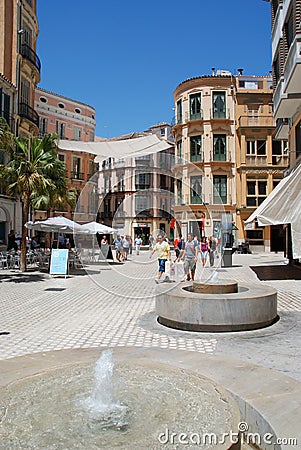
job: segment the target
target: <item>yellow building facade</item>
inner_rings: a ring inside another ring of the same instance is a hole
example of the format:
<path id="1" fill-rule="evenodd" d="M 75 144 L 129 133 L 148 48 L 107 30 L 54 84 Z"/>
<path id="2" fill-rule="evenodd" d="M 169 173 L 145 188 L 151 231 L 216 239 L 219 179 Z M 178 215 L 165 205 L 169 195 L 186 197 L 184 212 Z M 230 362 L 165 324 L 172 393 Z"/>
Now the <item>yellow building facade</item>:
<path id="1" fill-rule="evenodd" d="M 258 77 L 241 75 L 236 77 L 236 162 L 237 174 L 236 179 L 237 201 L 236 207 L 237 215 L 237 224 L 239 231 L 239 241 L 247 239 L 252 247 L 276 251 L 283 250 L 283 227 L 259 227 L 255 221 L 245 229 L 244 222 L 271 192 L 283 177 L 284 173 L 288 166 L 288 155 L 287 140 L 275 140 L 275 129 L 276 123 L 273 117 L 273 107 L 272 98 L 273 94 L 271 77 Z"/>
<path id="2" fill-rule="evenodd" d="M 200 237 L 214 235 L 222 246 L 238 246 L 248 240 L 252 250 L 283 250 L 283 226 L 261 228 L 255 223 L 245 228 L 244 222 L 263 201 L 282 178 L 288 166 L 288 155 L 287 140 L 275 139 L 276 124 L 273 116 L 272 91 L 272 76 L 244 76 L 241 68 L 235 76 L 229 72 L 212 70 L 212 75 L 199 77 L 186 80 L 179 85 L 174 92 L 175 110 L 175 123 L 173 128 L 176 150 L 175 164 L 173 170 L 175 189 L 175 204 L 173 209 L 179 232 L 186 236 L 189 232 Z"/>
<path id="3" fill-rule="evenodd" d="M 176 150 L 174 171 L 175 195 L 174 215 L 179 230 L 185 237 L 189 232 L 200 237 L 214 235 L 217 239 L 222 240 L 222 221 L 225 216 L 229 222 L 236 221 L 235 150 L 235 80 L 228 71 L 218 71 L 210 76 L 204 76 L 185 80 L 174 90 L 175 113 L 175 123 L 173 129 Z"/>

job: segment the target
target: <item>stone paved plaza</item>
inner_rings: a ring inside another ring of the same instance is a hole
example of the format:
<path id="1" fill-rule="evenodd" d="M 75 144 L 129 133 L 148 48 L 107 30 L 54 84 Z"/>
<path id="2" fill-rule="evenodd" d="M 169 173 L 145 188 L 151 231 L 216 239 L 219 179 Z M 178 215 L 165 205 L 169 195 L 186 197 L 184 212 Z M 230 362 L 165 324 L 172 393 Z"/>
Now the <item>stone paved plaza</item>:
<path id="1" fill-rule="evenodd" d="M 178 331 L 167 328 L 157 323 L 155 309 L 156 285 L 154 281 L 157 269 L 157 262 L 155 258 L 149 260 L 149 252 L 145 249 L 139 256 L 131 255 L 130 260 L 123 264 L 95 264 L 87 266 L 86 270 L 66 278 L 54 277 L 37 271 L 24 274 L 4 269 L 0 271 L 0 333 L 0 359 L 4 360 L 23 355 L 56 350 L 86 348 L 123 347 L 159 348 L 168 352 L 170 349 L 197 352 L 201 355 L 205 353 L 233 358 L 275 370 L 301 381 L 300 345 L 301 339 L 301 298 L 300 294 L 301 280 L 260 281 L 250 266 L 277 265 L 286 270 L 285 261 L 282 254 L 263 253 L 244 255 L 233 255 L 233 268 L 219 268 L 220 259 L 216 260 L 216 269 L 219 278 L 234 279 L 240 282 L 265 283 L 277 289 L 280 320 L 272 326 L 261 330 L 233 333 L 199 333 Z M 212 269 L 207 267 L 202 271 L 198 268 L 198 277 L 204 280 L 211 275 Z"/>

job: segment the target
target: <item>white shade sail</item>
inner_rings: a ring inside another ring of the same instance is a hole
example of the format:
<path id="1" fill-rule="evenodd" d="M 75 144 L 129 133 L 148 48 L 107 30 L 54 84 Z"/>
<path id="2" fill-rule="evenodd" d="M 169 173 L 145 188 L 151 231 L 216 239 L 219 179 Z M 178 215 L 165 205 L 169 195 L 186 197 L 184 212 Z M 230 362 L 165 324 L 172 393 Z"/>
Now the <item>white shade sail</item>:
<path id="1" fill-rule="evenodd" d="M 171 148 L 171 144 L 164 140 L 160 140 L 156 135 L 150 135 L 139 138 L 114 141 L 103 141 L 85 142 L 79 141 L 59 140 L 57 145 L 59 149 L 94 154 L 96 155 L 95 162 L 100 162 L 110 157 L 118 158 L 118 159 L 126 157 L 137 157 L 147 155 L 166 150 Z"/>
<path id="2" fill-rule="evenodd" d="M 285 224 L 291 224 L 292 237 L 293 257 L 295 259 L 301 258 L 301 222 L 300 218 L 301 210 L 301 165 L 299 165 L 291 174 L 281 180 L 281 181 L 263 202 L 250 216 L 244 223 L 247 224 L 257 220 L 259 225 L 263 226 Z"/>
<path id="3" fill-rule="evenodd" d="M 44 221 L 28 222 L 24 225 L 29 229 L 38 231 L 51 232 L 59 232 L 69 234 L 85 233 L 83 226 L 69 219 L 62 216 L 52 217 L 45 220 Z"/>
<path id="4" fill-rule="evenodd" d="M 86 230 L 88 234 L 97 234 L 95 233 L 104 234 L 112 234 L 116 231 L 115 229 L 105 225 L 93 221 L 82 225 L 83 231 L 86 232 Z"/>

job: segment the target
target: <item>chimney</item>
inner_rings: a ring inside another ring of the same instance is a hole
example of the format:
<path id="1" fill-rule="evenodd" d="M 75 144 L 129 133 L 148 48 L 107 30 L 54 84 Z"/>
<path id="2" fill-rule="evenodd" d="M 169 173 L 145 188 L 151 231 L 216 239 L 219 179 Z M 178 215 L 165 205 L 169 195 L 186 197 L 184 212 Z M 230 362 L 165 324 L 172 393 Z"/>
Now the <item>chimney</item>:
<path id="1" fill-rule="evenodd" d="M 215 67 L 211 68 L 212 74 L 212 76 L 215 76 L 215 68 L 213 68 Z"/>
<path id="2" fill-rule="evenodd" d="M 240 68 L 236 70 L 238 70 L 238 75 L 241 76 L 243 75 L 243 70 L 244 69 Z"/>

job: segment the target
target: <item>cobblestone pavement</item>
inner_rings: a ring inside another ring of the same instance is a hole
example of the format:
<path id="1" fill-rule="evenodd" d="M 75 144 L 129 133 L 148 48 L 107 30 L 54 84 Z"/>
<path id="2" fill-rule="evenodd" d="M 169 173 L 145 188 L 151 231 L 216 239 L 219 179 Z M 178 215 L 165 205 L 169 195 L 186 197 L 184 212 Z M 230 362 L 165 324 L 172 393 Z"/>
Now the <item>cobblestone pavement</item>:
<path id="1" fill-rule="evenodd" d="M 301 380 L 300 344 L 301 340 L 301 297 L 300 292 L 301 280 L 293 280 L 260 282 L 249 266 L 279 264 L 285 269 L 285 261 L 281 254 L 265 253 L 246 255 L 233 255 L 233 267 L 229 268 L 218 267 L 220 259 L 216 260 L 216 268 L 219 278 L 235 279 L 239 282 L 267 283 L 277 289 L 280 320 L 272 326 L 266 329 L 235 333 L 198 333 L 178 331 L 166 328 L 156 322 L 155 303 L 156 285 L 154 281 L 157 268 L 157 260 L 149 260 L 149 251 L 142 251 L 139 256 L 132 255 L 127 263 L 110 265 L 102 264 L 88 266 L 86 274 L 70 276 L 66 279 L 35 272 L 23 274 L 2 269 L 0 273 L 0 359 L 6 359 L 22 355 L 53 350 L 95 347 L 131 346 L 186 350 L 200 353 L 200 362 L 202 353 L 220 354 L 278 370 L 294 378 Z M 212 269 L 207 267 L 203 270 L 198 269 L 198 276 L 204 280 L 212 274 Z"/>

